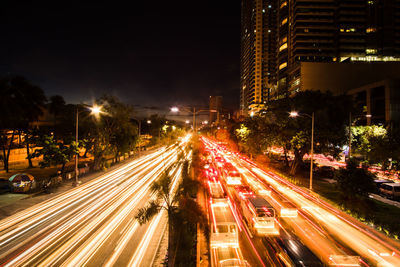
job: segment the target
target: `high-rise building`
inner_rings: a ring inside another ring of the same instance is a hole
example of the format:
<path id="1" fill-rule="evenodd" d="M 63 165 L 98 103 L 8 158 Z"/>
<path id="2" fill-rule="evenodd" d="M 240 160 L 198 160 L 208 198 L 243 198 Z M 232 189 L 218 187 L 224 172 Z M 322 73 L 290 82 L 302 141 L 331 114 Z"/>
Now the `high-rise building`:
<path id="1" fill-rule="evenodd" d="M 242 0 L 241 59 L 241 110 L 245 112 L 256 111 L 270 100 L 290 96 L 303 89 L 303 71 L 302 66 L 310 66 L 302 63 L 316 63 L 349 64 L 356 62 L 375 62 L 400 61 L 400 0 L 258 0 Z"/>
<path id="2" fill-rule="evenodd" d="M 278 61 L 277 82 L 277 89 L 271 93 L 272 99 L 292 95 L 300 90 L 302 80 L 301 62 L 340 62 L 344 63 L 362 61 L 398 61 L 400 54 L 400 1 L 396 0 L 316 0 L 312 1 L 306 0 L 280 0 L 279 4 L 277 25 L 278 29 L 277 40 L 278 45 L 277 54 Z"/>
<path id="3" fill-rule="evenodd" d="M 240 108 L 242 113 L 246 114 L 252 111 L 256 111 L 262 108 L 268 100 L 271 88 L 275 83 L 276 61 L 276 16 L 277 12 L 276 7 L 277 0 L 242 0 L 241 25 L 241 61 Z"/>

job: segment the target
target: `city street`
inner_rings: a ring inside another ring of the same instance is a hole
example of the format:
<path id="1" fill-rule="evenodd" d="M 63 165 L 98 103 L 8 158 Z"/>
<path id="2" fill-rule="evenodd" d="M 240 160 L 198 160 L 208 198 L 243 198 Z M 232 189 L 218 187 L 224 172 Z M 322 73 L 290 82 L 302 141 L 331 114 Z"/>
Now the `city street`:
<path id="1" fill-rule="evenodd" d="M 321 199 L 305 190 L 290 183 L 272 172 L 263 170 L 250 160 L 237 154 L 232 153 L 228 150 L 207 139 L 203 139 L 208 146 L 212 146 L 218 153 L 234 164 L 251 188 L 258 194 L 263 196 L 280 214 L 279 222 L 280 226 L 280 235 L 290 236 L 295 235 L 305 245 L 324 263 L 328 265 L 349 266 L 400 266 L 400 244 L 386 237 L 372 228 L 361 223 L 333 207 Z M 289 209 L 297 211 L 297 216 L 283 216 L 281 212 Z M 259 250 L 260 254 L 265 250 Z"/>
<path id="2" fill-rule="evenodd" d="M 148 186 L 172 165 L 173 186 L 171 190 L 175 189 L 180 177 L 181 164 L 175 165 L 180 149 L 175 146 L 161 149 L 123 165 L 117 169 L 102 175 L 82 185 L 0 221 L 0 266 L 7 266 L 101 266 L 111 266 L 115 265 L 132 266 L 150 266 L 154 259 L 167 224 L 165 213 L 161 212 L 148 223 L 140 226 L 134 217 L 138 209 L 145 206 L 152 197 Z"/>

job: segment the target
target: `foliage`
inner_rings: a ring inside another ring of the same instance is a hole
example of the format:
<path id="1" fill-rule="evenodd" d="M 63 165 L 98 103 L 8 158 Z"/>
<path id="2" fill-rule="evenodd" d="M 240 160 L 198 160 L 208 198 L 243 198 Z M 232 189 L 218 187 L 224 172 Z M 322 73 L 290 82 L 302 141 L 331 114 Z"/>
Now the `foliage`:
<path id="1" fill-rule="evenodd" d="M 16 134 L 22 130 L 26 130 L 29 128 L 29 124 L 37 120 L 39 116 L 43 114 L 42 109 L 46 101 L 46 98 L 41 88 L 32 84 L 23 77 L 19 76 L 8 76 L 0 79 L 0 105 L 2 109 L 0 115 L 0 144 L 3 154 L 4 169 L 8 172 L 8 162 L 11 148 Z M 11 138 L 9 138 L 9 132 L 11 132 Z"/>
<path id="2" fill-rule="evenodd" d="M 351 99 L 347 96 L 334 96 L 330 93 L 323 93 L 319 91 L 303 91 L 290 98 L 280 99 L 269 103 L 267 109 L 262 111 L 256 116 L 248 118 L 236 131 L 236 135 L 247 152 L 252 153 L 260 153 L 268 147 L 274 146 L 283 147 L 285 154 L 291 151 L 295 156 L 292 166 L 292 175 L 296 172 L 297 168 L 302 164 L 304 155 L 310 152 L 311 142 L 311 115 L 313 112 L 315 117 L 314 134 L 314 151 L 337 158 L 341 152 L 341 148 L 347 141 L 346 130 L 348 115 L 352 108 Z M 300 116 L 293 118 L 289 118 L 289 112 L 294 110 L 298 111 Z"/>
<path id="3" fill-rule="evenodd" d="M 40 148 L 35 150 L 31 156 L 32 158 L 37 157 L 43 156 L 43 160 L 39 162 L 41 168 L 58 165 L 62 165 L 61 172 L 63 172 L 65 166 L 78 152 L 78 146 L 75 141 L 68 141 L 70 142 L 63 141 L 59 141 L 55 140 L 54 136 L 43 135 L 35 142 Z"/>
<path id="4" fill-rule="evenodd" d="M 362 155 L 368 162 L 372 164 L 379 163 L 384 166 L 387 166 L 389 162 L 388 161 L 389 158 L 397 158 L 398 154 L 398 147 L 394 144 L 396 144 L 396 140 L 390 137 L 388 130 L 382 126 L 373 125 L 369 126 L 355 126 L 351 127 L 352 133 L 352 144 L 353 152 Z"/>
<path id="5" fill-rule="evenodd" d="M 82 123 L 85 130 L 84 134 L 84 139 L 91 153 L 94 157 L 94 168 L 99 169 L 104 166 L 105 156 L 112 153 L 118 161 L 119 156 L 135 148 L 138 137 L 136 125 L 130 120 L 133 113 L 133 109 L 132 107 L 121 102 L 115 97 L 106 95 L 97 100 L 97 105 L 102 106 L 102 111 L 98 117 L 88 114 L 83 118 Z"/>
<path id="6" fill-rule="evenodd" d="M 151 185 L 151 192 L 156 196 L 155 200 L 151 200 L 146 207 L 139 209 L 135 217 L 141 225 L 148 222 L 162 209 L 167 210 L 169 225 L 168 250 L 169 265 L 174 266 L 174 262 L 179 266 L 180 264 L 187 263 L 190 258 L 191 253 L 183 253 L 182 250 L 187 250 L 193 247 L 196 226 L 198 222 L 203 228 L 207 226 L 207 219 L 198 203 L 191 197 L 197 193 L 198 182 L 192 179 L 189 175 L 188 162 L 183 163 L 182 179 L 176 191 L 172 193 L 172 178 L 169 173 L 169 170 L 165 171 L 164 175 Z M 179 249 L 180 253 L 176 253 Z"/>
<path id="7" fill-rule="evenodd" d="M 352 159 L 347 162 L 346 168 L 342 168 L 337 171 L 334 176 L 337 181 L 337 186 L 343 196 L 343 200 L 353 200 L 359 198 L 367 198 L 369 193 L 374 191 L 375 188 L 374 183 L 374 175 L 367 170 L 363 168 L 358 168 L 356 161 Z"/>

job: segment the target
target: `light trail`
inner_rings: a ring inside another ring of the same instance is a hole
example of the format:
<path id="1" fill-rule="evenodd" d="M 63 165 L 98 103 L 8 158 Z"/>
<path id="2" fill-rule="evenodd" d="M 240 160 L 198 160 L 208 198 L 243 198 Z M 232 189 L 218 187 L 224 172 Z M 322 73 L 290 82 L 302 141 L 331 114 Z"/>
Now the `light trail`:
<path id="1" fill-rule="evenodd" d="M 343 254 L 342 249 L 337 247 L 337 242 L 344 244 L 349 248 L 354 251 L 365 259 L 371 264 L 379 266 L 400 266 L 400 259 L 399 244 L 384 237 L 378 232 L 371 229 L 366 230 L 367 226 L 362 226 L 362 224 L 351 218 L 322 200 L 310 194 L 305 190 L 294 185 L 270 171 L 264 171 L 248 159 L 239 157 L 233 158 L 231 153 L 230 159 L 235 161 L 249 171 L 246 175 L 253 175 L 265 182 L 296 206 L 302 208 L 302 212 L 298 211 L 302 218 L 293 218 L 289 220 L 285 220 L 291 227 L 295 229 L 296 234 L 318 255 L 323 257 L 325 263 L 333 264 L 332 259 L 341 259 L 341 256 L 335 257 L 335 251 Z M 362 259 L 358 263 L 367 264 Z M 354 261 L 348 264 L 354 266 Z M 318 243 L 314 238 L 318 237 Z M 214 148 L 219 147 L 214 144 Z M 312 222 L 317 222 L 318 226 Z M 209 140 L 203 139 L 207 141 L 212 144 Z M 330 241 L 334 238 L 335 242 Z M 225 155 L 225 152 L 219 152 Z M 246 177 L 248 180 L 252 178 Z M 325 232 L 329 233 L 327 236 Z"/>
<path id="2" fill-rule="evenodd" d="M 168 148 L 163 148 L 143 157 L 130 162 L 93 180 L 25 210 L 0 221 L 0 266 L 80 266 L 84 265 L 97 266 L 98 261 L 108 262 L 110 266 L 125 259 L 128 254 L 130 259 L 135 250 L 125 250 L 129 242 L 131 246 L 135 236 L 146 234 L 138 230 L 148 228 L 148 226 L 139 227 L 137 222 L 132 219 L 137 209 L 143 206 L 151 196 L 149 189 L 151 183 L 156 179 L 170 166 L 174 165 L 181 150 L 176 145 Z M 181 141 L 181 146 L 186 146 L 188 139 Z M 151 237 L 154 231 L 146 235 Z M 155 228 L 159 227 L 158 222 Z"/>

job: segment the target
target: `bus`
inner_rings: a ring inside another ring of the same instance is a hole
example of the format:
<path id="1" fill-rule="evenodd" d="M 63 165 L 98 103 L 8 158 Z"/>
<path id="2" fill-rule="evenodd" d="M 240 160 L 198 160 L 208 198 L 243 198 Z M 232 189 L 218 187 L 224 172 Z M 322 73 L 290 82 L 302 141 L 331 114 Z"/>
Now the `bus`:
<path id="1" fill-rule="evenodd" d="M 217 204 L 211 204 L 211 229 L 210 244 L 211 248 L 224 247 L 230 247 L 237 248 L 239 247 L 239 243 L 238 228 L 234 217 L 227 200 L 224 202 L 220 202 Z"/>
<path id="2" fill-rule="evenodd" d="M 241 204 L 242 214 L 252 234 L 260 236 L 274 236 L 279 235 L 279 227 L 275 221 L 276 217 L 276 213 L 274 208 L 263 198 L 259 196 L 255 196 L 244 199 L 242 199 Z"/>

